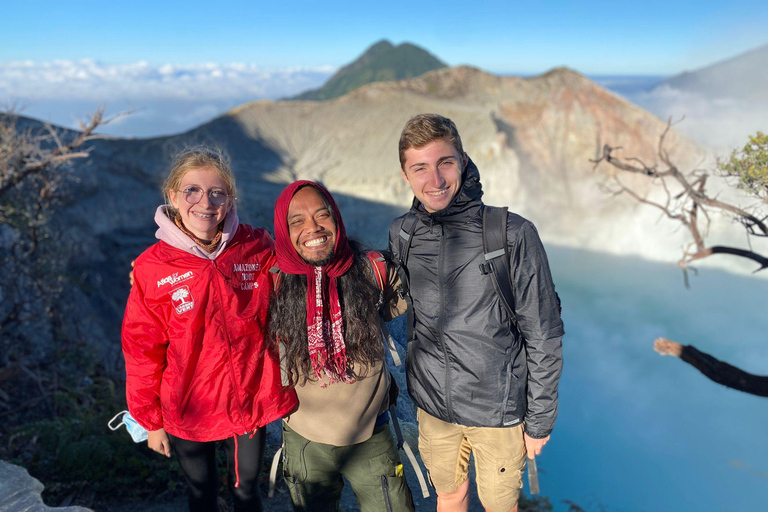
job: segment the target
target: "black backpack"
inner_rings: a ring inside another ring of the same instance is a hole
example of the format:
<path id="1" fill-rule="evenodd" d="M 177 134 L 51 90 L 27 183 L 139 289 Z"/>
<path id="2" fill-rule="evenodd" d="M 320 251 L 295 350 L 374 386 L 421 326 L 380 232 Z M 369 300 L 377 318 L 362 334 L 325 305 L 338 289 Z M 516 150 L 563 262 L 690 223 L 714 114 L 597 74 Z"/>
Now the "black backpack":
<path id="1" fill-rule="evenodd" d="M 480 272 L 484 275 L 490 274 L 496 292 L 509 315 L 514 327 L 517 328 L 517 319 L 514 308 L 514 297 L 509 265 L 509 253 L 507 241 L 507 207 L 495 207 L 484 205 L 482 211 L 482 225 L 484 261 L 480 266 Z M 415 322 L 412 303 L 409 291 L 409 278 L 406 268 L 406 264 L 413 234 L 418 220 L 414 214 L 410 212 L 404 216 L 399 233 L 399 252 L 398 271 L 403 287 L 401 295 L 408 305 L 407 318 L 407 333 L 408 342 L 412 341 Z M 561 310 L 560 298 L 556 294 L 558 306 Z"/>

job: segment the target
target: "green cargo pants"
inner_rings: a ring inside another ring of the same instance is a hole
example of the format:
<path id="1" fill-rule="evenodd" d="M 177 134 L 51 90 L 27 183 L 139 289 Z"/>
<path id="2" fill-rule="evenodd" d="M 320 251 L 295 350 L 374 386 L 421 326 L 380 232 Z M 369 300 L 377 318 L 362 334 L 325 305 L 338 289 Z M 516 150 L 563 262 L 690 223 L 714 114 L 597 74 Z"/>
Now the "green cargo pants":
<path id="1" fill-rule="evenodd" d="M 361 512 L 393 512 L 414 511 L 411 493 L 403 474 L 398 452 L 387 424 L 376 427 L 371 438 L 361 443 L 347 446 L 336 446 L 309 441 L 292 430 L 283 422 L 284 449 L 283 454 L 283 467 L 294 510 L 302 512 L 336 512 L 339 508 L 339 502 L 344 484 L 343 476 L 349 481 L 356 497 Z"/>

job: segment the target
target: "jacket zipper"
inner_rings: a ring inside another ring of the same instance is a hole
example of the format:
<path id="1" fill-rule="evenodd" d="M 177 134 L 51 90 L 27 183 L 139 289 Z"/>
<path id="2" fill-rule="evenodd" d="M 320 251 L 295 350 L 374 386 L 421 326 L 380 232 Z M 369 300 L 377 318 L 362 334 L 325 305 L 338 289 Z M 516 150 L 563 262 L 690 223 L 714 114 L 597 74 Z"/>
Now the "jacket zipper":
<path id="1" fill-rule="evenodd" d="M 511 391 L 511 383 L 514 377 L 512 373 L 513 369 L 512 360 L 512 355 L 511 353 L 505 365 L 506 375 L 506 381 L 504 391 L 502 398 L 503 402 L 501 414 L 501 422 L 503 426 L 505 422 L 505 418 L 508 407 L 509 398 L 509 394 Z"/>
<path id="2" fill-rule="evenodd" d="M 439 294 L 439 310 L 440 312 L 438 320 L 438 338 L 444 357 L 445 377 L 446 405 L 449 418 L 451 423 L 456 423 L 453 412 L 451 391 L 449 375 L 449 362 L 447 352 L 445 345 L 443 329 L 445 310 L 445 293 L 443 269 L 444 263 L 444 246 L 445 232 L 444 225 L 440 223 L 441 236 L 438 257 L 438 272 Z"/>
<path id="3" fill-rule="evenodd" d="M 248 427 L 246 424 L 243 412 L 243 405 L 241 403 L 235 376 L 231 343 L 227 328 L 226 318 L 224 314 L 222 305 L 220 298 L 222 295 L 220 285 L 221 287 L 221 279 L 223 279 L 223 274 L 219 269 L 216 261 L 212 260 L 212 265 L 215 271 L 214 274 L 222 274 L 222 276 L 216 276 L 217 290 L 218 294 L 217 301 L 217 308 L 222 318 L 222 329 L 225 335 L 229 357 L 230 377 L 238 407 L 238 411 L 240 415 L 240 420 L 243 426 L 244 433 L 248 433 Z"/>

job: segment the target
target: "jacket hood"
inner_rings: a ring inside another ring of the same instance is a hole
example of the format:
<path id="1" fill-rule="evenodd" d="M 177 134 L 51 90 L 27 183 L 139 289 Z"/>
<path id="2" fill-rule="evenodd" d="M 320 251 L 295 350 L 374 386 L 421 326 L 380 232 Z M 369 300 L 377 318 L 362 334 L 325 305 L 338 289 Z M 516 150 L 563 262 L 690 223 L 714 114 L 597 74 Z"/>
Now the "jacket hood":
<path id="1" fill-rule="evenodd" d="M 445 209 L 432 213 L 427 212 L 423 207 L 420 201 L 414 197 L 411 210 L 419 219 L 426 223 L 437 222 L 463 221 L 472 216 L 476 215 L 479 210 L 482 206 L 481 198 L 483 194 L 482 187 L 480 180 L 479 171 L 471 159 L 468 158 L 467 164 L 462 173 L 462 182 L 460 187 L 452 201 Z"/>
<path id="2" fill-rule="evenodd" d="M 167 213 L 169 209 L 169 205 L 162 205 L 157 208 L 154 219 L 158 226 L 158 229 L 155 234 L 156 238 L 176 248 L 191 254 L 205 259 L 214 260 L 223 252 L 237 231 L 239 224 L 239 220 L 236 209 L 236 205 L 233 205 L 224 220 L 221 241 L 216 250 L 211 253 L 207 252 L 203 249 L 193 240 L 178 228 L 174 222 L 169 218 Z"/>

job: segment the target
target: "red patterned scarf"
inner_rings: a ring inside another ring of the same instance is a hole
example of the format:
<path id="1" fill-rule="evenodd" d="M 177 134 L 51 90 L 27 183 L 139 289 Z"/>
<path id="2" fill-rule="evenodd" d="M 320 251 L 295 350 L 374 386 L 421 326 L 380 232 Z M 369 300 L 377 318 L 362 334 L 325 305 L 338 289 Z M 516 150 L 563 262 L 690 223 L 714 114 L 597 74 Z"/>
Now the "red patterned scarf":
<path id="1" fill-rule="evenodd" d="M 337 278 L 346 273 L 353 263 L 353 253 L 347 239 L 344 225 L 337 206 L 330 193 L 321 185 L 311 181 L 296 181 L 285 188 L 276 201 L 274 222 L 276 257 L 280 270 L 288 274 L 304 274 L 307 278 L 307 316 L 309 353 L 315 376 L 323 387 L 327 386 L 323 378 L 324 374 L 328 379 L 328 383 L 354 381 L 349 374 L 344 338 L 341 307 L 339 300 Z M 317 267 L 303 260 L 294 247 L 290 237 L 287 219 L 290 202 L 298 190 L 305 186 L 311 186 L 318 190 L 330 207 L 337 230 L 333 256 L 330 262 L 322 267 Z"/>

